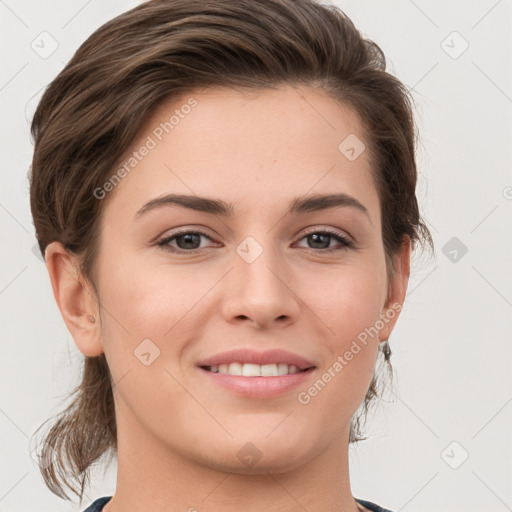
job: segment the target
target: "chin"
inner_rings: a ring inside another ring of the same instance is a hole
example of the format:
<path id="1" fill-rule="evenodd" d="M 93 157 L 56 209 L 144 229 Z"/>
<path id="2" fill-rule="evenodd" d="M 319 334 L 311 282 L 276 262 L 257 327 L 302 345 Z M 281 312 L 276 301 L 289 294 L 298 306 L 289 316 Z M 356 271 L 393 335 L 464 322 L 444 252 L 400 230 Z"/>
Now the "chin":
<path id="1" fill-rule="evenodd" d="M 282 436 L 272 439 L 264 434 L 257 437 L 253 437 L 251 441 L 246 435 L 242 440 L 231 440 L 227 445 L 221 446 L 217 443 L 217 449 L 209 451 L 206 460 L 203 454 L 199 455 L 205 465 L 213 469 L 238 474 L 251 474 L 284 473 L 295 469 L 306 463 L 312 456 L 313 447 L 309 448 L 304 438 L 301 442 L 289 439 L 285 442 Z"/>

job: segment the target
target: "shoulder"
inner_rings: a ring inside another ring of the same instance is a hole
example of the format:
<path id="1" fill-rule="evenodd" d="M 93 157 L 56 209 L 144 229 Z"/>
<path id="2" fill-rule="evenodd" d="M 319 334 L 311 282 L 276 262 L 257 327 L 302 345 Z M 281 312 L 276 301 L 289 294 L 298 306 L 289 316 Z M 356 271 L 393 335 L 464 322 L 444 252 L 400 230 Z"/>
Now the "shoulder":
<path id="1" fill-rule="evenodd" d="M 86 509 L 82 512 L 101 512 L 104 505 L 113 497 L 111 496 L 107 496 L 105 497 L 101 497 L 97 499 Z"/>
<path id="2" fill-rule="evenodd" d="M 356 498 L 355 498 L 358 503 L 359 503 L 371 512 L 392 512 L 392 511 L 386 508 L 381 507 L 381 506 L 372 502 Z"/>

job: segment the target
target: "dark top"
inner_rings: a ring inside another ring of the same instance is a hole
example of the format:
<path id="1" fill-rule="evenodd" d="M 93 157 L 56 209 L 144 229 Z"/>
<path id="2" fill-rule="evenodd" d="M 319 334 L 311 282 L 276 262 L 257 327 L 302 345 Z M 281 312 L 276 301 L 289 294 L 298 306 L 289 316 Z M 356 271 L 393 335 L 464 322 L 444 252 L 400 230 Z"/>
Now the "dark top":
<path id="1" fill-rule="evenodd" d="M 101 512 L 103 507 L 113 496 L 108 496 L 99 498 L 92 503 L 84 512 Z M 357 502 L 358 502 L 362 505 L 368 509 L 373 512 L 393 512 L 388 509 L 382 507 L 374 503 L 367 501 L 361 499 L 355 498 Z"/>

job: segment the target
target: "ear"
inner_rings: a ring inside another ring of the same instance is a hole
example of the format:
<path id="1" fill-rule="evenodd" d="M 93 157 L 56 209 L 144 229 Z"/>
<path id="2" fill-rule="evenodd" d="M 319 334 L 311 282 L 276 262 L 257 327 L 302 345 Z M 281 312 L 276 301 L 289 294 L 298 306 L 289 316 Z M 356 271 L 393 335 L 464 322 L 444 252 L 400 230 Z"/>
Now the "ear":
<path id="1" fill-rule="evenodd" d="M 84 355 L 92 357 L 97 356 L 104 352 L 100 329 L 99 304 L 92 287 L 80 274 L 78 258 L 66 250 L 61 242 L 52 242 L 46 247 L 45 254 L 46 263 L 50 278 L 54 296 L 64 321 L 74 340 L 77 347 Z"/>
<path id="2" fill-rule="evenodd" d="M 410 271 L 411 242 L 410 237 L 406 236 L 398 252 L 393 258 L 395 271 L 390 280 L 388 287 L 388 298 L 382 313 L 382 319 L 384 326 L 379 333 L 379 341 L 382 342 L 388 340 L 395 325 L 404 303 L 406 294 Z"/>

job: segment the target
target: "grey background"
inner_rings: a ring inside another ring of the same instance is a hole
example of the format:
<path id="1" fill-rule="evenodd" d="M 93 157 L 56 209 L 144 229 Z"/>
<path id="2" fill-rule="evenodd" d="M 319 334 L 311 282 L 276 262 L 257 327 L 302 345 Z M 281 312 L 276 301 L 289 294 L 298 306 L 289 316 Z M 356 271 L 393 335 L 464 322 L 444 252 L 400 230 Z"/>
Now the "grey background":
<path id="1" fill-rule="evenodd" d="M 422 136 L 417 158 L 420 171 L 418 198 L 437 245 L 435 258 L 415 257 L 406 305 L 390 341 L 395 382 L 366 424 L 370 439 L 349 450 L 353 496 L 374 501 L 395 511 L 512 511 L 512 346 L 509 328 L 512 310 L 512 279 L 510 221 L 512 205 L 512 133 L 511 0 L 451 1 L 373 0 L 335 2 L 344 9 L 361 31 L 383 47 L 392 72 L 412 89 L 417 105 L 417 121 Z M 132 1 L 28 1 L 0 0 L 0 35 L 2 60 L 0 86 L 1 185 L 0 189 L 1 267 L 0 279 L 1 386 L 0 413 L 1 445 L 0 512 L 82 510 L 97 498 L 115 491 L 115 463 L 105 475 L 99 470 L 82 506 L 61 500 L 46 488 L 30 452 L 29 439 L 36 428 L 62 408 L 64 398 L 79 382 L 81 358 L 55 304 L 46 268 L 34 251 L 35 237 L 29 207 L 27 174 L 32 154 L 28 122 L 43 89 L 56 75 L 80 45 L 99 25 L 140 2 Z"/>

